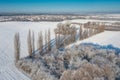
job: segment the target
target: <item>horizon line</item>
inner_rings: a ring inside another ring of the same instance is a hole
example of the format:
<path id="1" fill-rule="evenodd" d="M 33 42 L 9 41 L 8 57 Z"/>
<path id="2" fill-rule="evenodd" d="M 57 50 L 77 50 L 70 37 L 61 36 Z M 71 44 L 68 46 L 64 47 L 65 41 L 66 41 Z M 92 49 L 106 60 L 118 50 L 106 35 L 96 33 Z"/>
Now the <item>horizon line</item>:
<path id="1" fill-rule="evenodd" d="M 45 11 L 41 12 L 19 12 L 15 11 L 17 12 L 0 12 L 0 14 L 32 14 L 30 15 L 35 14 L 89 14 L 87 13 L 93 14 L 91 13 L 95 14 L 93 13 L 97 14 L 101 14 L 104 13 L 102 14 L 108 13 L 106 14 L 110 13 L 108 14 L 117 13 L 118 13 L 119 15 L 120 11 L 77 11 L 79 12 L 75 11 L 77 12 L 66 11 L 62 12 L 64 11 L 60 12 L 62 11 L 53 12 L 55 11 L 51 12 L 47 11 L 49 12 L 46 11 L 45 13 Z"/>

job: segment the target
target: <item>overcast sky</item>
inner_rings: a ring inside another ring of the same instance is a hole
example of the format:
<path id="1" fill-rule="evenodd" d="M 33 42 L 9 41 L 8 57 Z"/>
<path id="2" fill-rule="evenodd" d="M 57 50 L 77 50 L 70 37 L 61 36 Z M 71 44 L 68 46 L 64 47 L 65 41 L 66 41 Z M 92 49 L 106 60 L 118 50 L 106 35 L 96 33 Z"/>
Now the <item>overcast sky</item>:
<path id="1" fill-rule="evenodd" d="M 116 12 L 118 12 L 116 11 L 120 12 L 120 0 L 0 0 L 0 12 L 110 12 L 108 11 L 113 12 L 111 11 Z"/>

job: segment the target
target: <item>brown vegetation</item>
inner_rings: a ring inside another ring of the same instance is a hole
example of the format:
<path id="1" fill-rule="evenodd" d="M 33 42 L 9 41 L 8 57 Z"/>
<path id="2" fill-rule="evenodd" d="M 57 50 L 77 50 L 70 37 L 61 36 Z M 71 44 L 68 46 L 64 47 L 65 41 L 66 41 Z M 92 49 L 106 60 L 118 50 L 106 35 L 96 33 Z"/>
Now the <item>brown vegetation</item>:
<path id="1" fill-rule="evenodd" d="M 87 64 L 83 64 L 79 69 L 75 70 L 70 70 L 64 71 L 61 78 L 59 79 L 62 80 L 96 80 L 94 79 L 98 78 L 98 80 L 100 80 L 100 78 L 103 78 L 103 80 L 115 80 L 115 75 L 113 70 L 111 69 L 113 68 L 109 68 L 111 67 L 107 65 L 103 66 L 103 68 L 100 67 L 94 64 L 88 63 Z"/>

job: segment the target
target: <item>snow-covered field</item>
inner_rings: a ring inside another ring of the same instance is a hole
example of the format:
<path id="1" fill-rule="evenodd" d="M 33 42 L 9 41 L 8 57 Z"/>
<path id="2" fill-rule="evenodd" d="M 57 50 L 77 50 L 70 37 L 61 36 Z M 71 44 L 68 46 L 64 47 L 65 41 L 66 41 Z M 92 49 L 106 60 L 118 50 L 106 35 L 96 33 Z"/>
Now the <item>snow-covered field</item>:
<path id="1" fill-rule="evenodd" d="M 56 27 L 57 23 L 58 22 L 4 22 L 0 23 L 0 80 L 31 80 L 19 71 L 17 69 L 14 65 L 14 41 L 13 43 L 14 39 L 14 34 L 17 32 L 21 33 L 20 34 L 20 39 L 22 44 L 21 45 L 21 57 L 27 56 L 27 34 L 29 29 L 33 30 L 35 34 L 35 37 L 37 37 L 37 34 L 38 32 L 48 30 L 50 28 L 53 33 L 52 29 L 53 30 Z M 50 36 L 54 37 L 54 35 L 52 35 Z"/>
<path id="2" fill-rule="evenodd" d="M 88 21 L 93 22 L 108 22 L 112 23 L 116 22 L 120 22 L 120 21 L 114 20 L 115 21 L 109 20 L 100 20 L 88 19 L 76 19 L 72 20 L 67 20 L 62 22 L 71 22 L 75 23 L 73 22 L 78 23 L 87 23 Z"/>
<path id="3" fill-rule="evenodd" d="M 87 43 L 92 43 L 101 45 L 105 46 L 103 45 L 114 45 L 112 46 L 120 48 L 120 39 L 119 34 L 120 36 L 120 31 L 106 31 L 104 32 L 103 32 L 99 34 L 93 36 L 87 39 L 80 41 L 78 41 L 74 44 Z"/>
<path id="4" fill-rule="evenodd" d="M 21 45 L 21 57 L 27 56 L 28 55 L 27 48 L 27 34 L 29 29 L 33 30 L 35 34 L 35 37 L 37 37 L 38 32 L 48 30 L 50 28 L 52 33 L 51 33 L 52 38 L 54 38 L 54 31 L 53 31 L 56 26 L 58 22 L 1 22 L 0 25 L 0 80 L 31 80 L 19 71 L 17 69 L 14 65 L 14 35 L 17 31 L 18 32 L 20 33 L 20 39 L 22 44 Z M 119 34 L 120 36 L 120 31 L 116 32 L 110 31 L 106 31 L 102 33 L 101 33 L 90 38 L 79 42 L 77 43 L 84 42 L 92 42 L 104 45 L 112 44 L 113 46 L 118 47 L 120 48 L 120 39 Z M 72 20 L 72 22 L 77 22 L 75 21 L 82 22 L 86 22 L 91 20 Z"/>

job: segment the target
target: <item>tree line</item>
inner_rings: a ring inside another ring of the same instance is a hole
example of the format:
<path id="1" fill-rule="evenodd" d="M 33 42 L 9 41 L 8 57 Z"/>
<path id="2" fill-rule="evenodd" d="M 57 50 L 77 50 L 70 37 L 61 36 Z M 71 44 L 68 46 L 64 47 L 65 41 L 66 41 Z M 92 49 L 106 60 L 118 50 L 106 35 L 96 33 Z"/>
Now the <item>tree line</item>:
<path id="1" fill-rule="evenodd" d="M 89 23 L 81 24 L 78 30 L 76 27 L 76 26 L 69 23 L 60 23 L 56 26 L 58 27 L 54 29 L 55 35 L 55 45 L 58 50 L 61 46 L 62 47 L 66 46 L 77 41 L 77 38 L 79 38 L 79 40 L 82 40 L 94 35 L 104 31 L 105 29 L 105 25 L 103 24 L 92 22 L 87 22 Z M 49 53 L 47 52 L 51 51 L 52 47 L 51 46 L 51 33 L 50 29 L 49 29 L 45 31 L 44 36 L 41 30 L 38 34 L 37 47 L 37 49 L 40 55 L 43 55 L 43 53 Z M 36 51 L 35 46 L 35 36 L 33 31 L 29 30 L 27 38 L 28 49 L 29 57 L 34 57 L 35 49 Z M 20 58 L 20 38 L 19 33 L 16 33 L 14 37 L 14 41 L 15 57 L 15 62 L 17 62 Z"/>
<path id="2" fill-rule="evenodd" d="M 74 42 L 76 42 L 78 36 L 79 36 L 79 40 L 82 40 L 94 35 L 104 31 L 105 29 L 105 25 L 101 23 L 92 22 L 88 22 L 88 23 L 81 24 L 79 28 L 79 31 L 76 27 L 76 26 L 69 23 L 60 23 L 56 26 L 58 27 L 54 29 L 56 41 L 56 47 L 59 48 L 62 46 L 65 46 Z M 79 34 L 77 32 L 78 30 Z"/>
<path id="3" fill-rule="evenodd" d="M 38 50 L 38 52 L 41 56 L 43 53 L 46 53 L 50 51 L 51 51 L 51 42 L 50 44 L 51 37 L 51 33 L 49 28 L 46 32 L 45 30 L 44 36 L 44 38 L 41 30 L 38 34 L 37 47 L 37 48 L 36 50 L 35 48 L 35 39 L 34 32 L 30 30 L 29 30 L 27 38 L 27 43 L 29 56 L 30 58 L 34 57 L 34 55 L 35 51 Z M 21 44 L 20 45 L 21 41 L 20 43 L 20 37 L 19 33 L 16 33 L 14 37 L 14 49 L 15 53 L 14 51 L 15 55 L 15 64 L 20 58 L 20 54 L 21 46 L 20 48 Z"/>

